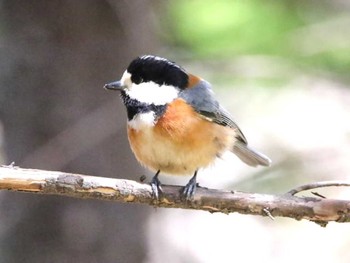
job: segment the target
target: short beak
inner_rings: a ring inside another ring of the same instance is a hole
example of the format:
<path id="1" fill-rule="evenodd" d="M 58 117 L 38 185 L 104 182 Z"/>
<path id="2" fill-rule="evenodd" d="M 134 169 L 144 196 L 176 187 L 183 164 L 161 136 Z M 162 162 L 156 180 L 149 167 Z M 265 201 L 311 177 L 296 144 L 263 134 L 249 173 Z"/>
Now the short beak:
<path id="1" fill-rule="evenodd" d="M 104 88 L 110 90 L 122 91 L 125 87 L 126 86 L 122 85 L 121 81 L 114 81 L 116 82 L 112 82 L 104 85 Z"/>

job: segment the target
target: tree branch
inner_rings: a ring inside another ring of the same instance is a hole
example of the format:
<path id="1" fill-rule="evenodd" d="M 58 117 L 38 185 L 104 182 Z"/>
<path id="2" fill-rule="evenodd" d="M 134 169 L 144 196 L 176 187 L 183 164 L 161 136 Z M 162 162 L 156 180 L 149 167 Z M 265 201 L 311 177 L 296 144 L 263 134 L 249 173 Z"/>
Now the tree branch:
<path id="1" fill-rule="evenodd" d="M 60 195 L 77 198 L 88 198 L 115 201 L 147 204 L 158 207 L 192 209 L 226 213 L 239 212 L 237 213 L 267 216 L 273 219 L 277 217 L 289 217 L 297 220 L 306 219 L 324 226 L 330 221 L 345 222 L 350 222 L 350 201 L 310 197 L 296 197 L 296 193 L 302 190 L 323 186 L 350 185 L 345 182 L 335 182 L 317 183 L 296 188 L 283 195 L 272 195 L 210 189 L 198 187 L 192 202 L 183 202 L 180 198 L 180 186 L 162 185 L 163 194 L 159 202 L 153 199 L 150 185 L 129 180 L 89 176 L 68 173 L 20 168 L 13 166 L 0 167 L 0 189 L 33 193 Z"/>

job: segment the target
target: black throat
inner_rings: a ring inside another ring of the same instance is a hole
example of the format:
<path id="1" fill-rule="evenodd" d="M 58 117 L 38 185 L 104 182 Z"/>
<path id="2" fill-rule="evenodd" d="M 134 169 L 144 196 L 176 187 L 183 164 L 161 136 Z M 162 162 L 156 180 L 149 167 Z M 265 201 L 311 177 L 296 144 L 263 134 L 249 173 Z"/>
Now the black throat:
<path id="1" fill-rule="evenodd" d="M 140 113 L 147 113 L 153 111 L 155 114 L 156 119 L 157 119 L 161 116 L 162 116 L 166 109 L 167 105 L 157 105 L 144 103 L 139 101 L 135 99 L 130 98 L 124 91 L 121 91 L 121 97 L 125 106 L 126 106 L 127 112 L 127 116 L 129 121 L 133 119 L 135 115 L 139 114 Z"/>

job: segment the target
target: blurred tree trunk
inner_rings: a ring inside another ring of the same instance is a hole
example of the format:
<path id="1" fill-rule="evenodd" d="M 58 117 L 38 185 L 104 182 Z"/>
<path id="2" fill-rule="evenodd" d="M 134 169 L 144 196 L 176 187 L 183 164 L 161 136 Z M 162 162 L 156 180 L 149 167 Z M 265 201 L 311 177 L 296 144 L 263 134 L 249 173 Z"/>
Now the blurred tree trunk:
<path id="1" fill-rule="evenodd" d="M 112 177 L 142 174 L 130 152 L 125 133 L 125 112 L 115 93 L 102 90 L 103 84 L 120 76 L 130 60 L 139 54 L 151 52 L 156 42 L 150 18 L 151 8 L 149 1 L 102 1 L 98 0 L 72 1 L 67 0 L 39 1 L 3 0 L 1 4 L 1 23 L 2 31 L 0 69 L 0 116 L 4 126 L 5 152 L 8 162 L 15 161 L 17 165 L 35 168 L 54 169 Z M 0 193 L 0 253 L 2 262 L 90 262 L 141 262 L 145 255 L 145 222 L 147 218 L 147 209 L 136 206 L 127 206 L 93 201 L 89 202 L 63 198 L 29 196 L 16 193 Z"/>

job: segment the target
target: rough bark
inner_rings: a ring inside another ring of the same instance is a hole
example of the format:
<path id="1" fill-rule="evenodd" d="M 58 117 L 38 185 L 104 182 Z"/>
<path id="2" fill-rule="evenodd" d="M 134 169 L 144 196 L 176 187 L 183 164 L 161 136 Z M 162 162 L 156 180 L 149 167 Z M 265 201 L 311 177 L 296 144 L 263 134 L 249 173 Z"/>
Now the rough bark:
<path id="1" fill-rule="evenodd" d="M 340 182 L 315 183 L 294 189 L 283 195 L 273 195 L 220 190 L 198 187 L 194 199 L 190 202 L 181 200 L 180 194 L 181 186 L 162 185 L 163 193 L 159 200 L 155 200 L 152 195 L 152 190 L 149 184 L 128 180 L 89 176 L 77 174 L 29 169 L 21 169 L 17 167 L 2 167 L 0 171 L 0 189 L 33 193 L 60 195 L 77 198 L 88 198 L 122 202 L 127 203 L 137 203 L 146 204 L 158 207 L 192 209 L 202 210 L 213 212 L 250 214 L 270 217 L 272 220 L 276 217 L 287 217 L 299 220 L 304 219 L 312 221 L 324 226 L 330 221 L 345 222 L 350 222 L 350 201 L 330 199 L 315 197 L 298 197 L 294 195 L 299 191 L 326 186 L 349 186 L 350 183 Z"/>

